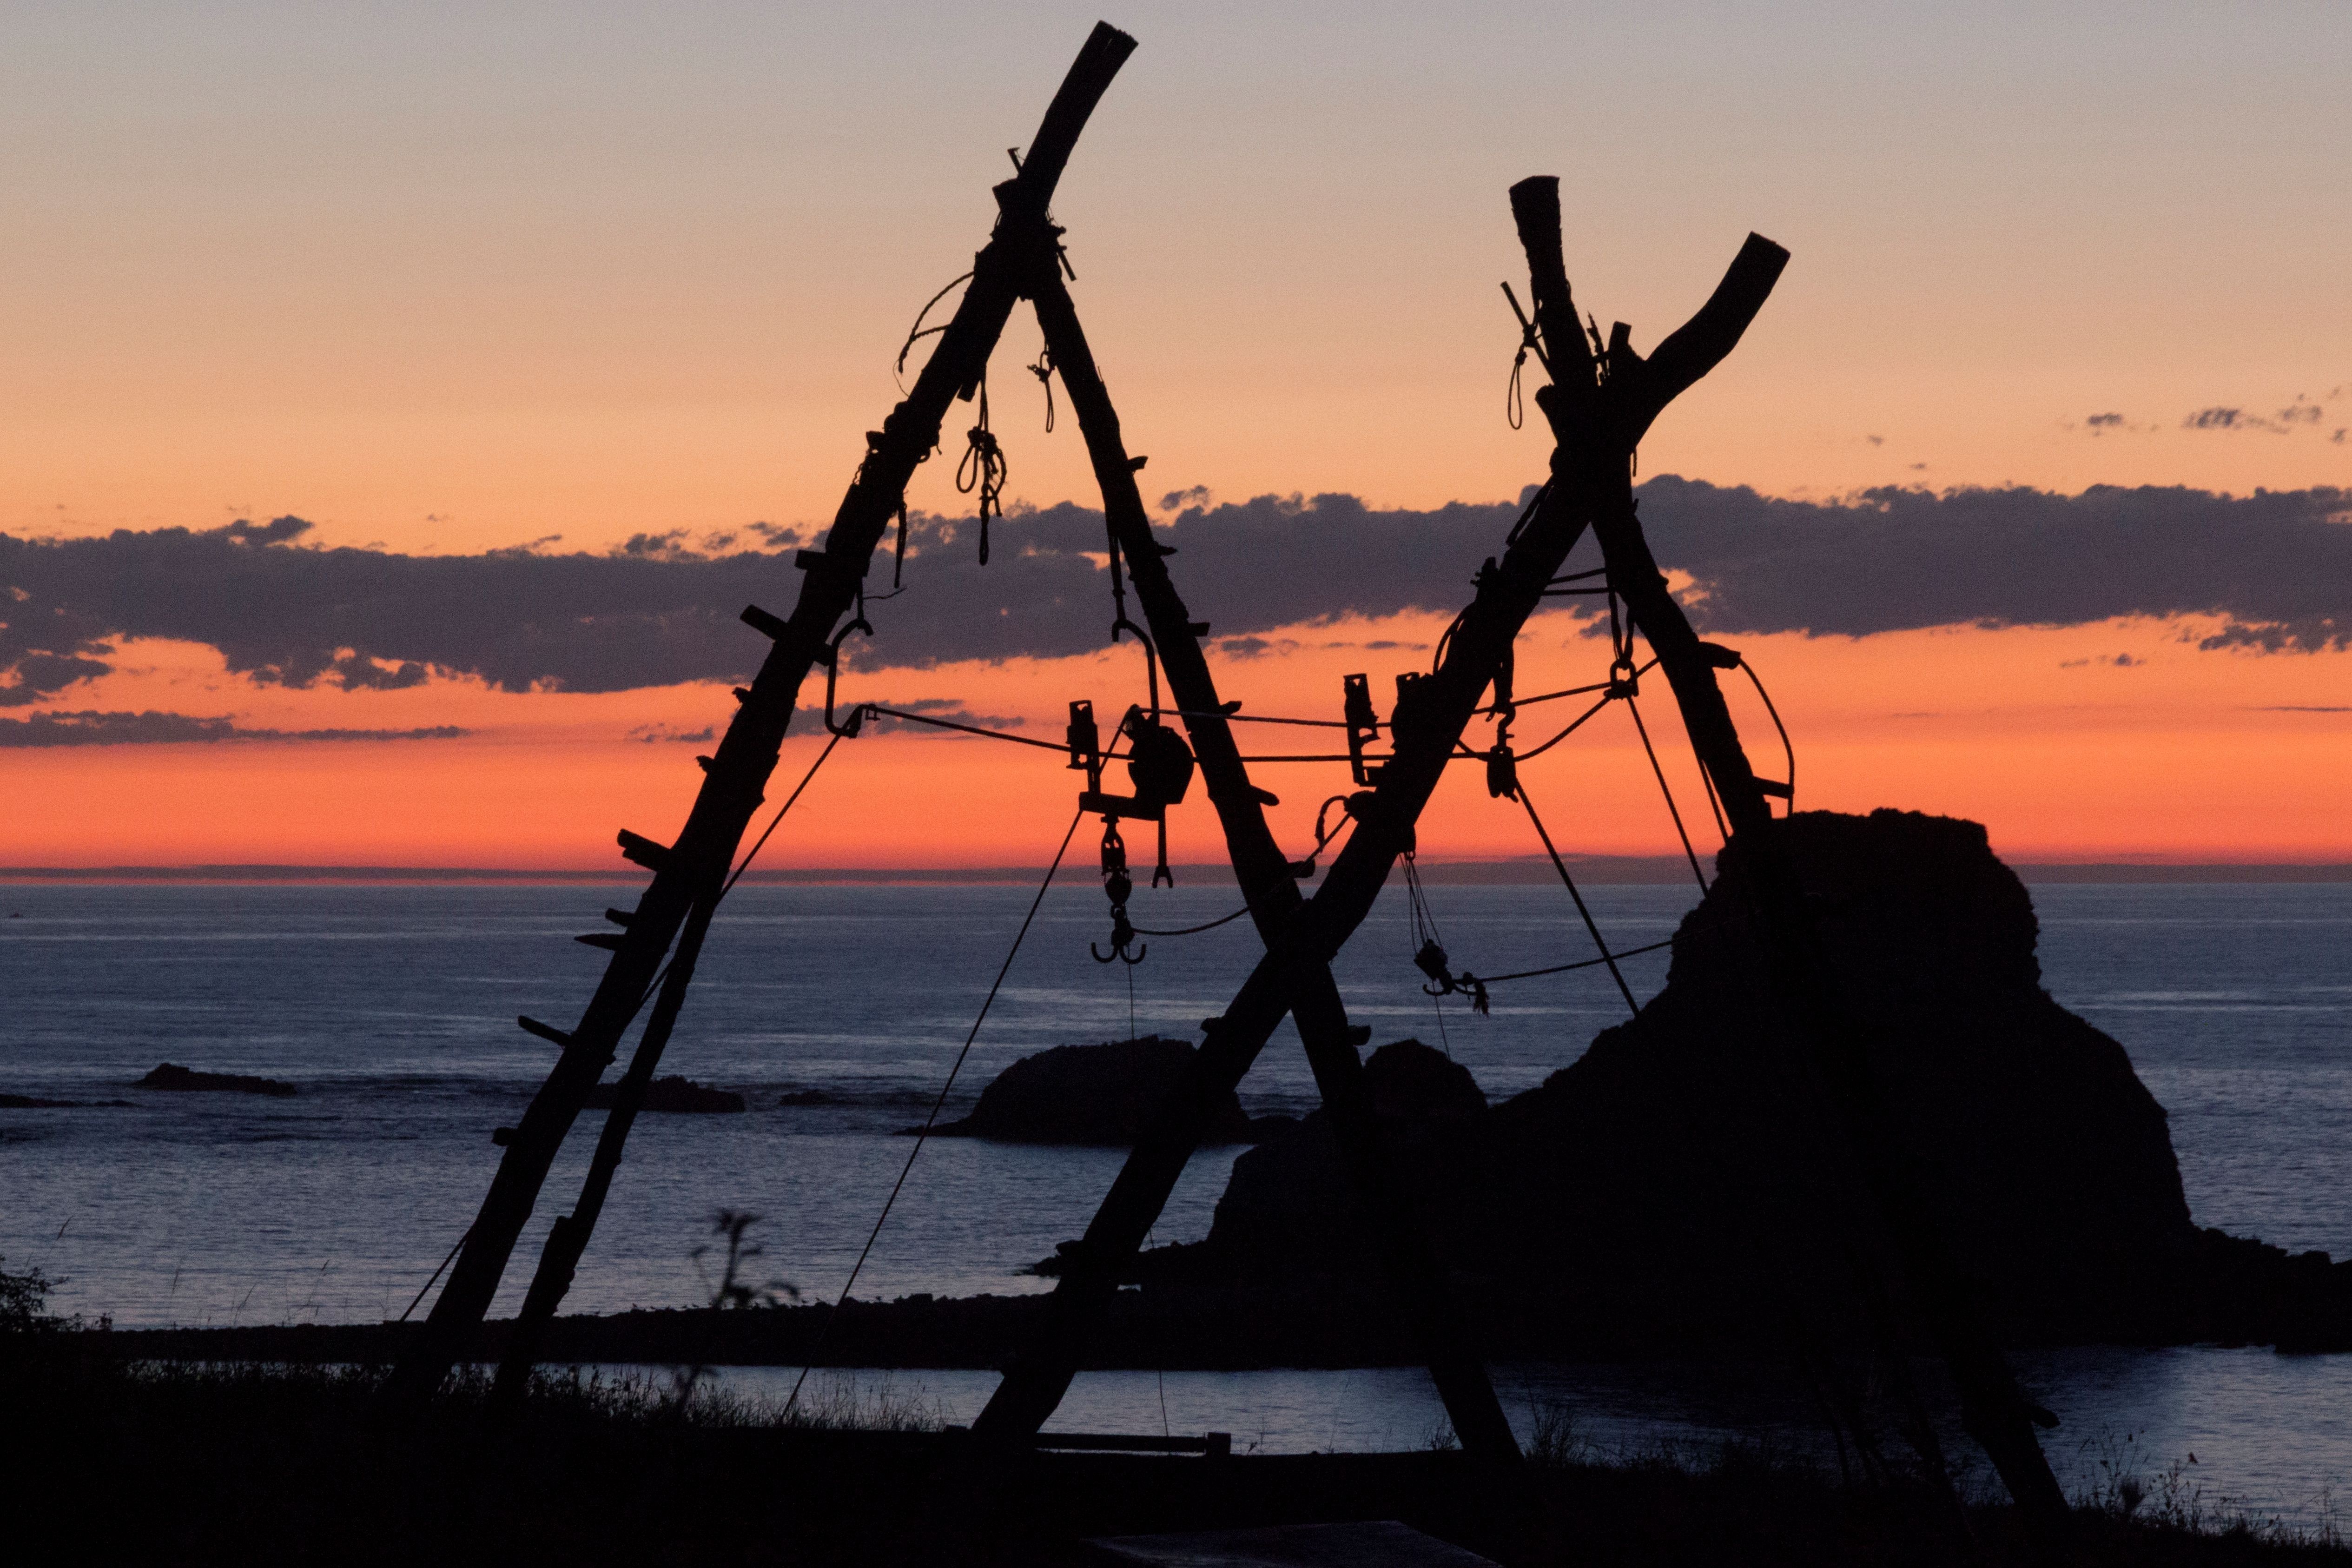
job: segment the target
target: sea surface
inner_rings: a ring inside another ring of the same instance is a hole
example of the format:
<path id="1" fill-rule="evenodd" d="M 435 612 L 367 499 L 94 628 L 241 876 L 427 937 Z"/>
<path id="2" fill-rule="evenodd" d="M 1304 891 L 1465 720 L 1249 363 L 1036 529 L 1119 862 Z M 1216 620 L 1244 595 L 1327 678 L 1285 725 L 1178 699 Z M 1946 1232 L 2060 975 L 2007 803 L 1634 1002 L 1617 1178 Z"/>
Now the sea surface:
<path id="1" fill-rule="evenodd" d="M 0 1091 L 131 1106 L 0 1112 L 0 1256 L 61 1279 L 55 1306 L 123 1325 L 372 1321 L 400 1315 L 465 1229 L 497 1163 L 490 1131 L 515 1121 L 551 1058 L 516 1014 L 569 1026 L 600 973 L 604 953 L 571 942 L 629 889 L 587 886 L 0 885 Z M 941 1086 L 1019 930 L 1033 887 L 744 887 L 722 910 L 664 1068 L 747 1096 L 746 1116 L 645 1116 L 567 1309 L 590 1311 L 707 1301 L 711 1215 L 721 1207 L 760 1214 L 751 1278 L 837 1295 Z M 2044 981 L 2056 998 L 2120 1040 L 2169 1118 L 2196 1219 L 2296 1249 L 2352 1250 L 2352 885 L 2037 886 Z M 2040 1354 L 2021 1370 L 2065 1423 L 2049 1448 L 2078 1480 L 2115 1458 L 2255 1510 L 2310 1522 L 2352 1477 L 2352 1357 L 2199 1348 Z M 1150 943 L 1140 966 L 1094 963 L 1108 919 L 1085 868 L 1049 892 L 947 1100 L 950 1118 L 1013 1058 L 1049 1047 L 1158 1031 L 1188 1037 L 1223 1006 L 1257 951 L 1248 921 Z M 1080 1231 L 1118 1166 L 1118 1152 L 940 1140 L 927 1143 L 855 1287 L 859 1297 L 1031 1292 L 1046 1285 L 1023 1269 Z M 1412 1446 L 1436 1431 L 1442 1412 L 1419 1372 L 1099 1374 L 1082 1376 L 1057 1424 L 1082 1430 L 1223 1430 L 1269 1451 Z M 1447 1048 L 1496 1100 L 1541 1082 L 1627 1009 L 1600 969 L 1496 986 L 1491 1016 L 1422 994 L 1406 903 L 1393 888 L 1337 965 L 1353 1015 L 1381 1041 L 1411 1036 Z M 1717 1367 L 1499 1368 L 1518 1418 L 1555 1406 L 1602 1449 L 1759 1436 L 1802 1447 L 1815 1438 L 1792 1390 Z M 1456 964 L 1494 974 L 1590 957 L 1589 941 L 1556 888 L 1430 887 L 1430 907 Z M 1600 886 L 1585 892 L 1614 947 L 1662 941 L 1696 898 L 1695 888 Z M 1249 1110 L 1304 1112 L 1315 1098 L 1297 1039 L 1286 1025 L 1242 1089 Z M 1237 1148 L 1197 1154 L 1155 1233 L 1159 1243 L 1202 1237 Z M 163 1061 L 295 1082 L 295 1099 L 140 1091 L 134 1080 Z M 550 1218 L 571 1205 L 601 1113 L 576 1127 L 496 1310 L 512 1310 Z M 994 1374 L 898 1372 L 866 1381 L 968 1419 Z M 1178 929 L 1234 908 L 1229 885 L 1139 892 L 1137 924 Z M 1638 996 L 1664 983 L 1664 952 L 1625 962 Z M 720 1374 L 752 1393 L 775 1385 L 772 1368 Z M 782 1107 L 779 1097 L 814 1089 L 827 1103 Z"/>

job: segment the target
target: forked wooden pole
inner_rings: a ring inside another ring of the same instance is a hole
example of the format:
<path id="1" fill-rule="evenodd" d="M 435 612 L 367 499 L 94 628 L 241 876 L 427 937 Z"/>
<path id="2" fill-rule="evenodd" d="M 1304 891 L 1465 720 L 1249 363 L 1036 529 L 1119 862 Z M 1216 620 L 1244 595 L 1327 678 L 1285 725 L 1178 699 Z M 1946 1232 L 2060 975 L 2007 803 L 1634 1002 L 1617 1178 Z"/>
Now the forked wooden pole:
<path id="1" fill-rule="evenodd" d="M 561 1047 L 556 1062 L 516 1128 L 446 1288 L 383 1390 L 383 1399 L 394 1410 L 412 1407 L 436 1391 L 474 1337 L 565 1136 L 638 1010 L 692 903 L 724 877 L 777 761 L 803 681 L 813 665 L 829 657 L 831 630 L 853 605 L 879 538 L 901 506 L 908 477 L 937 444 L 946 410 L 960 396 L 970 397 L 1031 268 L 1026 256 L 1077 136 L 1135 42 L 1123 32 L 1098 23 L 1054 99 L 1017 176 L 997 189 L 1006 219 L 976 258 L 970 285 L 912 391 L 875 433 L 821 551 L 801 552 L 802 587 L 789 619 L 750 608 L 743 618 L 775 642 L 717 749 L 685 827 L 670 846 L 623 833 L 624 854 L 654 872 L 652 881 L 624 921 L 604 978 L 579 1024 L 570 1031 L 530 1026 Z"/>
<path id="2" fill-rule="evenodd" d="M 1512 197 L 1554 384 L 1537 394 L 1566 462 L 1592 468 L 1593 529 L 1602 550 L 1609 581 L 1649 643 L 1675 695 L 1696 756 L 1712 782 L 1732 831 L 1724 854 L 1739 864 L 1748 928 L 1760 948 L 1775 1005 L 1802 1044 L 1804 1074 L 1826 1098 L 1927 1326 L 1956 1382 L 1965 1427 L 1989 1455 L 2022 1512 L 2046 1531 L 2065 1520 L 2068 1506 L 2035 1436 L 2032 1412 L 1950 1261 L 1931 1208 L 1893 1137 L 1863 1032 L 1834 985 L 1781 826 L 1747 756 L 1716 678 L 1717 668 L 1737 668 L 1736 654 L 1699 640 L 1647 547 L 1632 493 L 1633 448 L 1665 403 L 1718 363 L 1770 289 L 1788 254 L 1752 234 L 1714 300 L 1645 360 L 1635 353 L 1622 322 L 1597 357 L 1579 319 L 1564 270 L 1557 180 L 1538 177 L 1513 187 Z"/>
<path id="3" fill-rule="evenodd" d="M 1045 258 L 1027 284 L 1053 361 L 1078 417 L 1103 497 L 1108 525 L 1143 610 L 1171 694 L 1184 718 L 1209 795 L 1222 822 L 1236 877 L 1261 937 L 1271 947 L 1304 904 L 1297 880 L 1265 817 L 1265 796 L 1249 779 L 1200 642 L 1207 626 L 1192 622 L 1155 542 L 1114 407 L 1048 245 L 1030 252 Z M 1402 1307 L 1412 1318 L 1431 1372 L 1465 1451 L 1489 1461 L 1515 1464 L 1520 1453 L 1435 1254 L 1415 1222 L 1377 1133 L 1354 1029 L 1328 964 L 1306 963 L 1291 1007 L 1333 1130 L 1380 1243 Z M 1048 1377 L 1017 1384 L 1016 1398 L 993 1399 L 974 1427 L 983 1437 L 1026 1437 L 1042 1427 L 1067 1386 Z M 1083 1248 L 1065 1269 L 1092 1272 L 1097 1264 Z M 1115 1272 L 1087 1286 L 1093 1295 L 1117 1286 Z"/>
<path id="4" fill-rule="evenodd" d="M 1476 591 L 1433 674 L 1403 684 L 1391 722 L 1392 753 L 1375 786 L 1350 803 L 1359 824 L 1315 892 L 1265 935 L 1268 947 L 1132 1152 L 1085 1234 L 1077 1257 L 1050 1298 L 1045 1320 L 974 1425 L 975 1435 L 1034 1433 L 1056 1405 L 1077 1370 L 1087 1335 L 1158 1216 L 1215 1110 L 1238 1084 L 1282 1017 L 1329 980 L 1329 962 L 1370 911 L 1398 857 L 1412 846 L 1415 824 L 1518 633 L 1590 521 L 1612 494 L 1607 454 L 1564 442 L 1554 458 L 1554 480 L 1505 547 L 1476 576 Z M 1730 279 L 1684 332 L 1717 348 L 1690 372 L 1685 386 L 1727 353 L 1762 303 L 1763 292 L 1738 288 L 1745 274 Z"/>

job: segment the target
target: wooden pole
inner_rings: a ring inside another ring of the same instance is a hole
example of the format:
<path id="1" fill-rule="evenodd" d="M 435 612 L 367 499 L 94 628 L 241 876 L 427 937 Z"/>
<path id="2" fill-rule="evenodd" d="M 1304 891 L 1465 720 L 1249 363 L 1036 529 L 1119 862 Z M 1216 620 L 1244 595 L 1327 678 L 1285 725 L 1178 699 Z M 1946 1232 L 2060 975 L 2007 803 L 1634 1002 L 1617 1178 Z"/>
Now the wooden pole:
<path id="1" fill-rule="evenodd" d="M 631 1065 L 619 1080 L 579 1196 L 571 1214 L 558 1217 L 551 1226 L 527 1295 L 512 1324 L 492 1392 L 493 1406 L 510 1411 L 526 1390 L 548 1328 L 573 1281 L 579 1262 L 594 1230 L 635 1122 L 685 1001 L 717 902 L 715 890 L 696 901 L 687 918 Z"/>
<path id="2" fill-rule="evenodd" d="M 1895 1145 L 1864 1032 L 1837 993 L 1781 827 L 1748 759 L 1717 679 L 1717 668 L 1736 668 L 1737 655 L 1701 641 L 1676 603 L 1644 540 L 1631 488 L 1633 447 L 1664 404 L 1720 361 L 1769 289 L 1788 258 L 1781 248 L 1751 234 L 1714 300 L 1646 360 L 1634 353 L 1622 322 L 1596 359 L 1575 310 L 1562 261 L 1557 180 L 1537 178 L 1513 187 L 1513 205 L 1529 263 L 1537 315 L 1556 382 L 1537 395 L 1562 451 L 1590 465 L 1598 504 L 1592 522 L 1612 585 L 1649 643 L 1674 693 L 1698 760 L 1712 782 L 1732 829 L 1725 855 L 1738 861 L 1748 926 L 1760 946 L 1774 1003 L 1802 1041 L 1806 1076 L 1825 1093 L 1916 1302 L 1956 1382 L 1965 1427 L 1985 1450 L 2024 1514 L 2044 1527 L 2064 1519 L 2068 1508 L 2033 1432 L 2033 1417 L 2002 1356 L 1985 1331 L 1907 1160 Z"/>
<path id="3" fill-rule="evenodd" d="M 1565 558 L 1610 492 L 1606 462 L 1563 439 L 1554 456 L 1554 479 L 1496 560 L 1489 559 L 1436 670 L 1402 687 L 1391 722 L 1392 753 L 1375 786 L 1350 802 L 1358 826 L 1328 870 L 1321 888 L 1267 936 L 1267 950 L 1208 1035 L 1179 1084 L 1133 1149 L 1082 1239 L 1078 1266 L 1062 1277 L 1034 1341 L 1010 1368 L 973 1429 L 1035 1430 L 1076 1373 L 1087 1326 L 1097 1320 L 1158 1215 L 1213 1113 L 1240 1081 L 1282 1017 L 1328 977 L 1328 963 L 1370 911 L 1398 856 L 1412 847 L 1415 825 L 1486 691 Z M 1727 282 L 1685 331 L 1720 346 L 1720 353 L 1691 370 L 1685 386 L 1727 353 L 1764 299 L 1744 274 Z"/>
<path id="4" fill-rule="evenodd" d="M 1146 617 L 1168 685 L 1191 736 L 1205 787 L 1221 819 L 1236 877 L 1262 940 L 1272 945 L 1306 901 L 1265 817 L 1265 795 L 1251 783 L 1200 643 L 1207 626 L 1192 622 L 1155 542 L 1116 413 L 1048 244 L 1031 250 L 1045 258 L 1027 285 L 1049 352 L 1078 418 L 1104 500 L 1108 526 Z M 1328 965 L 1306 964 L 1291 1008 L 1332 1126 L 1381 1247 L 1400 1303 L 1412 1319 L 1436 1385 L 1465 1451 L 1496 1463 L 1516 1464 L 1520 1453 L 1433 1249 L 1416 1224 L 1377 1133 L 1354 1031 Z M 982 1436 L 1033 1436 L 1061 1400 L 1068 1381 L 1050 1372 L 1035 1379 L 1009 1379 L 973 1426 Z M 1092 1254 L 1082 1249 L 1065 1268 L 1084 1271 L 1097 1267 Z M 1093 1295 L 1116 1287 L 1115 1274 L 1087 1286 Z"/>
<path id="5" fill-rule="evenodd" d="M 1135 43 L 1128 35 L 1098 23 L 1055 97 L 1018 174 L 997 191 L 1008 216 L 975 259 L 971 283 L 911 393 L 868 439 L 868 451 L 838 510 L 824 550 L 801 552 L 802 587 L 789 619 L 747 609 L 744 618 L 775 641 L 713 756 L 686 826 L 671 846 L 624 833 L 624 853 L 653 871 L 581 1022 L 571 1032 L 539 1027 L 561 1047 L 559 1058 L 515 1129 L 454 1269 L 421 1331 L 387 1379 L 383 1397 L 394 1409 L 412 1407 L 434 1393 L 471 1343 L 562 1142 L 635 1014 L 697 894 L 724 876 L 776 763 L 803 682 L 814 663 L 828 656 L 831 629 L 852 608 L 878 540 L 900 507 L 912 469 L 936 447 L 947 408 L 976 387 L 1029 268 L 1022 250 L 1034 237 L 1079 132 Z"/>

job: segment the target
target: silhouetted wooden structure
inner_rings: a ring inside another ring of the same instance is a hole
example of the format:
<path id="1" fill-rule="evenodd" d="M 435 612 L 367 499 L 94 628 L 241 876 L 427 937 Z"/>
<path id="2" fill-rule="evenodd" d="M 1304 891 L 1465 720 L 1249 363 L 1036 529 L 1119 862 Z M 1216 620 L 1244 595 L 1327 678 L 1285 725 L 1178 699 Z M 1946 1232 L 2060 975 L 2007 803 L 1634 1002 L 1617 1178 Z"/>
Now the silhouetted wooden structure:
<path id="1" fill-rule="evenodd" d="M 973 397 L 1013 305 L 1030 300 L 1082 430 L 1103 500 L 1119 626 L 1146 641 L 1186 731 L 1265 953 L 1206 1034 L 1182 1083 L 1134 1148 L 1080 1242 L 1066 1249 L 1044 1331 L 1008 1373 L 971 1429 L 976 1449 L 1013 1451 L 1031 1443 L 1068 1390 L 1094 1321 L 1118 1288 L 1207 1126 L 1286 1015 L 1295 1019 L 1331 1123 L 1458 1436 L 1470 1453 L 1507 1469 L 1519 1452 L 1429 1239 L 1418 1233 L 1375 1131 L 1359 1051 L 1370 1032 L 1350 1023 L 1329 963 L 1372 908 L 1449 763 L 1478 755 L 1507 784 L 1507 749 L 1475 754 L 1462 741 L 1484 695 L 1507 677 L 1513 642 L 1588 528 L 1599 538 L 1609 581 L 1656 654 L 1733 831 L 1727 849 L 1757 868 L 1749 924 L 1806 1069 L 1834 1112 L 1875 1214 L 1961 1392 L 1965 1419 L 2022 1506 L 2046 1521 L 2064 1510 L 2010 1373 L 1973 1317 L 1922 1200 L 1884 1140 L 1860 1041 L 1829 983 L 1761 781 L 1750 768 L 1715 678 L 1738 656 L 1696 638 L 1644 543 L 1631 490 L 1633 449 L 1661 411 L 1730 353 L 1773 289 L 1787 252 L 1752 235 L 1703 309 L 1644 360 L 1622 323 L 1598 353 L 1578 321 L 1561 256 L 1557 182 L 1529 179 L 1510 193 L 1534 288 L 1531 341 L 1554 378 L 1537 396 L 1557 440 L 1549 480 L 1484 568 L 1432 674 L 1400 679 L 1388 756 L 1375 771 L 1360 761 L 1374 721 L 1365 690 L 1349 689 L 1349 742 L 1364 788 L 1348 800 L 1355 827 L 1310 898 L 1266 822 L 1267 795 L 1249 776 L 1201 642 L 1209 626 L 1192 618 L 1155 540 L 1117 416 L 1066 284 L 1060 234 L 1047 208 L 1080 130 L 1135 43 L 1098 24 L 1054 100 L 1016 176 L 995 188 L 1000 215 L 962 298 L 910 392 L 876 432 L 821 551 L 801 551 L 802 590 L 789 617 L 750 607 L 742 618 L 774 642 L 713 756 L 685 830 L 669 845 L 622 832 L 622 853 L 654 874 L 634 910 L 607 911 L 617 931 L 584 939 L 612 951 L 604 980 L 571 1030 L 523 1021 L 561 1052 L 517 1128 L 439 1300 L 386 1389 L 395 1404 L 437 1389 L 484 1316 L 562 1142 L 650 991 L 653 1009 L 604 1129 L 580 1202 L 551 1231 L 499 1379 L 501 1393 L 519 1392 L 593 1229 L 629 1130 L 680 1011 L 713 912 L 812 668 L 836 665 L 842 637 L 861 627 L 862 584 L 915 468 L 936 445 L 950 405 Z M 1180 778 L 1153 798 L 1103 795 L 1097 759 L 1084 803 L 1106 816 L 1157 819 L 1184 790 Z M 1158 712 L 1129 719 L 1136 755 Z M 1132 586 L 1144 624 L 1126 619 L 1124 592 Z"/>

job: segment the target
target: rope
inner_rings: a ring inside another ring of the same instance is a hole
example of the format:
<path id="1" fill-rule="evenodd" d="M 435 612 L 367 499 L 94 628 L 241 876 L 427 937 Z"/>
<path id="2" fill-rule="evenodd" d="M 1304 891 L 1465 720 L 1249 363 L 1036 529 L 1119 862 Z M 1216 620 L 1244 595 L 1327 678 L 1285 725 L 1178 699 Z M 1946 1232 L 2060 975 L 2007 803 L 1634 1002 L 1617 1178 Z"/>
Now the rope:
<path id="1" fill-rule="evenodd" d="M 1521 763 L 1531 761 L 1567 739 L 1606 707 L 1616 697 L 1612 694 L 1604 696 L 1562 730 L 1540 744 L 1519 754 L 1517 760 Z"/>
<path id="2" fill-rule="evenodd" d="M 723 900 L 743 876 L 785 816 L 800 797 L 843 737 L 836 731 L 721 888 L 712 904 Z M 464 1246 L 472 1229 L 470 1224 L 395 1322 L 406 1321 Z M 625 1033 L 651 997 L 658 991 L 675 962 L 674 956 L 665 961 L 631 1008 L 620 1029 Z"/>
<path id="3" fill-rule="evenodd" d="M 858 704 L 869 715 L 936 727 L 1061 752 L 1067 752 L 1066 745 L 895 709 L 873 703 Z"/>
<path id="4" fill-rule="evenodd" d="M 856 1282 L 923 1147 L 985 1021 L 1085 814 L 1076 813 L 965 1039 L 847 1279 L 783 1407 L 783 1416 L 791 1413 L 810 1371 L 819 1359 L 832 1328 L 839 1319 Z"/>
<path id="5" fill-rule="evenodd" d="M 1707 891 L 1708 883 L 1698 860 L 1643 722 L 1639 713 L 1637 702 L 1629 696 L 1625 701 L 1634 722 L 1689 863 L 1702 892 Z"/>
<path id="6" fill-rule="evenodd" d="M 1740 667 L 1748 676 L 1774 724 L 1783 746 L 1787 765 L 1787 784 L 1790 792 L 1786 803 L 1786 814 L 1794 815 L 1793 795 L 1796 771 L 1796 761 L 1790 737 L 1763 684 L 1749 662 L 1743 657 Z"/>
<path id="7" fill-rule="evenodd" d="M 1483 977 L 1487 984 L 1565 973 L 1602 966 L 1609 959 L 1596 958 L 1528 971 Z M 1635 948 L 1617 951 L 1612 956 L 1619 959 L 1645 954 L 1672 947 L 1674 939 L 1670 938 L 1660 942 Z"/>
<path id="8" fill-rule="evenodd" d="M 1196 934 L 1223 926 L 1249 913 L 1249 907 L 1245 904 L 1225 915 L 1202 924 L 1181 929 L 1163 931 L 1132 928 L 1138 935 L 1159 937 L 1174 937 Z M 1326 830 L 1322 822 L 1322 814 L 1318 812 L 1317 840 L 1314 854 L 1318 856 L 1328 844 L 1353 818 L 1345 815 Z M 1336 796 L 1323 804 L 1326 812 L 1334 801 L 1344 802 L 1347 796 Z"/>
<path id="9" fill-rule="evenodd" d="M 471 1223 L 450 1250 L 395 1322 L 405 1322 L 427 1293 L 457 1255 L 470 1235 L 472 1227 Z"/>
<path id="10" fill-rule="evenodd" d="M 976 423 L 968 432 L 968 447 L 955 472 L 959 493 L 978 493 L 979 563 L 985 567 L 991 557 L 990 525 L 992 516 L 1003 516 L 1002 493 L 1009 477 L 1009 468 L 1002 446 L 990 428 L 990 405 L 984 375 L 979 385 Z"/>
<path id="11" fill-rule="evenodd" d="M 970 280 L 974 275 L 969 271 L 951 280 L 933 296 L 920 310 L 895 362 L 894 378 L 904 371 L 908 357 L 914 344 L 923 337 L 945 332 L 946 324 L 925 329 L 923 323 L 930 310 L 958 286 Z M 902 383 L 899 390 L 906 391 Z"/>
<path id="12" fill-rule="evenodd" d="M 801 796 L 842 738 L 837 732 L 832 738 L 785 801 L 720 890 L 719 898 L 723 899 L 745 873 L 785 816 Z"/>
<path id="13" fill-rule="evenodd" d="M 1250 911 L 1245 905 L 1220 918 L 1194 926 L 1174 930 L 1153 930 L 1143 928 L 1132 928 L 1138 935 L 1166 938 L 1195 934 L 1218 928 L 1242 917 Z"/>
<path id="14" fill-rule="evenodd" d="M 1632 1012 L 1638 1016 L 1640 1006 L 1617 964 L 1593 918 L 1542 823 L 1522 782 L 1517 793 L 1519 800 L 1578 910 L 1601 955 L 1600 962 L 1605 964 Z"/>
<path id="15" fill-rule="evenodd" d="M 1055 407 L 1052 386 L 1052 378 L 1055 368 L 1050 344 L 1042 347 L 1037 360 L 1025 368 L 1039 380 L 1044 389 L 1045 403 L 1044 431 L 1049 435 L 1055 429 Z"/>

